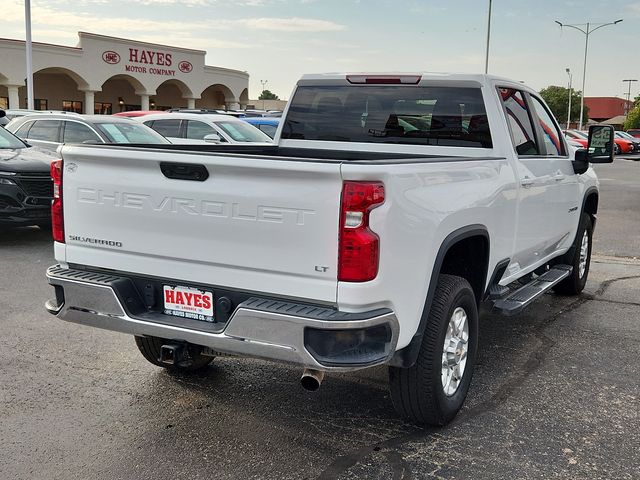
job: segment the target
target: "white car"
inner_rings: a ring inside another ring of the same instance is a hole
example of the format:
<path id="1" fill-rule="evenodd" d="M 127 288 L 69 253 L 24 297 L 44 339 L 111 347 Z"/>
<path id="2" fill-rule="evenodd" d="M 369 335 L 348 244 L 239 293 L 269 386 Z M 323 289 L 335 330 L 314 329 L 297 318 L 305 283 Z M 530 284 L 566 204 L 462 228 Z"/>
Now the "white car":
<path id="1" fill-rule="evenodd" d="M 262 144 L 273 145 L 272 139 L 261 131 L 243 121 L 229 115 L 215 114 L 204 114 L 174 112 L 168 113 L 150 114 L 133 119 L 148 126 L 168 139 L 175 144 L 227 143 L 232 144 Z"/>

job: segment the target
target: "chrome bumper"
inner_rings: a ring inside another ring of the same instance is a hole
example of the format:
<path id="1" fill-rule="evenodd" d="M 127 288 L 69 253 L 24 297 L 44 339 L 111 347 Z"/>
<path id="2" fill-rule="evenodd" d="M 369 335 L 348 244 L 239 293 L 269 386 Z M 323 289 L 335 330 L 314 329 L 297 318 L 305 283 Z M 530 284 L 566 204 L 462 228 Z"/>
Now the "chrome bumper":
<path id="1" fill-rule="evenodd" d="M 281 306 L 297 305 L 283 302 L 271 302 L 253 298 L 238 305 L 222 330 L 217 332 L 204 331 L 156 322 L 127 313 L 113 287 L 114 283 L 125 278 L 112 275 L 96 274 L 53 266 L 48 269 L 47 278 L 50 284 L 63 289 L 63 301 L 49 300 L 45 306 L 49 312 L 66 321 L 139 336 L 153 336 L 175 341 L 184 341 L 226 353 L 294 364 L 313 369 L 346 371 L 360 369 L 388 362 L 394 353 L 398 338 L 398 320 L 391 310 L 377 310 L 370 312 L 371 316 L 336 312 L 327 316 L 328 309 L 320 307 L 316 308 L 298 304 L 296 308 L 281 308 Z M 349 331 L 380 326 L 387 325 L 391 331 L 390 341 L 385 345 L 383 357 L 367 363 L 329 364 L 320 362 L 305 346 L 305 329 Z M 264 309 L 260 304 L 278 304 L 276 308 Z M 318 319 L 309 314 L 315 310 L 323 312 Z M 298 312 L 285 314 L 284 310 Z"/>

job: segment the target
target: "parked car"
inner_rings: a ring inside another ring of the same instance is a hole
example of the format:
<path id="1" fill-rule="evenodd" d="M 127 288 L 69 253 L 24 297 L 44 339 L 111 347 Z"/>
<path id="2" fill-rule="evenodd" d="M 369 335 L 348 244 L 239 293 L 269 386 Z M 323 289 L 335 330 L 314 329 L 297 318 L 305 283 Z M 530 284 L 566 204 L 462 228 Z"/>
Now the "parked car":
<path id="1" fill-rule="evenodd" d="M 147 115 L 152 114 L 161 113 L 157 110 L 135 110 L 133 111 L 129 111 L 121 112 L 113 114 L 113 116 L 122 117 L 138 117 Z"/>
<path id="2" fill-rule="evenodd" d="M 278 126 L 280 122 L 279 118 L 269 117 L 246 117 L 241 120 L 243 120 L 257 128 L 273 139 L 277 130 Z"/>
<path id="3" fill-rule="evenodd" d="M 6 117 L 6 113 L 5 110 L 0 109 L 0 126 L 3 127 L 7 124 L 8 124 L 10 120 Z"/>
<path id="4" fill-rule="evenodd" d="M 40 110 L 18 109 L 6 109 L 5 112 L 8 120 L 12 120 L 15 118 L 21 117 L 29 115 L 42 114 L 53 114 L 68 115 L 72 115 L 76 116 L 80 114 L 74 112 L 55 110 Z"/>
<path id="5" fill-rule="evenodd" d="M 7 130 L 0 128 L 0 226 L 22 226 L 37 225 L 43 228 L 51 228 L 50 212 L 53 195 L 53 186 L 50 174 L 50 164 L 57 156 L 26 144 L 20 139 Z"/>
<path id="6" fill-rule="evenodd" d="M 71 116 L 46 114 L 39 114 L 16 118 L 9 123 L 6 128 L 31 145 L 35 145 L 50 150 L 56 150 L 59 145 L 65 143 L 89 143 L 98 144 L 102 143 L 161 144 L 171 143 L 168 140 L 151 129 L 131 119 L 102 115 Z"/>
<path id="7" fill-rule="evenodd" d="M 625 132 L 636 138 L 640 138 L 640 129 L 630 129 Z"/>
<path id="8" fill-rule="evenodd" d="M 173 108 L 166 111 L 166 112 L 171 113 L 183 113 L 200 114 L 204 114 L 227 115 L 240 118 L 245 116 L 244 112 L 238 111 L 227 110 L 217 109 L 208 109 L 204 108 L 200 109 L 178 108 Z"/>
<path id="9" fill-rule="evenodd" d="M 626 132 L 620 131 L 616 131 L 615 134 L 617 138 L 629 141 L 633 144 L 633 153 L 640 153 L 640 138 L 638 138 L 634 137 Z"/>
<path id="10" fill-rule="evenodd" d="M 140 122 L 166 137 L 173 143 L 186 144 L 218 143 L 241 144 L 249 143 L 272 144 L 272 139 L 261 131 L 242 120 L 226 115 L 202 114 L 176 112 L 172 113 L 163 113 L 134 118 Z"/>
<path id="11" fill-rule="evenodd" d="M 56 261 L 46 274 L 56 291 L 45 307 L 60 319 L 134 335 L 141 354 L 153 365 L 185 373 L 205 368 L 219 352 L 291 363 L 301 368 L 303 388 L 317 390 L 325 374 L 388 365 L 391 399 L 399 414 L 415 422 L 442 425 L 452 420 L 462 406 L 471 382 L 478 347 L 479 305 L 484 302 L 498 314 L 516 315 L 550 289 L 569 296 L 581 293 L 587 281 L 598 200 L 598 180 L 591 164 L 613 162 L 613 127 L 605 125 L 590 126 L 590 148 L 574 151 L 567 146 L 557 122 L 538 93 L 520 82 L 486 75 L 405 75 L 305 75 L 295 89 L 274 145 L 163 145 L 152 148 L 82 145 L 64 146 L 53 170 L 60 193 L 53 206 Z M 111 164 L 96 160 L 112 156 L 127 160 Z M 507 286 L 519 281 L 527 284 L 512 290 Z M 68 162 L 76 166 L 71 173 L 63 166 Z"/>
<path id="12" fill-rule="evenodd" d="M 588 143 L 588 142 L 587 138 L 581 136 L 576 134 L 572 135 L 566 131 L 563 131 L 565 138 L 569 141 L 580 146 L 582 148 L 586 148 Z"/>
<path id="13" fill-rule="evenodd" d="M 624 154 L 633 153 L 634 149 L 634 146 L 632 142 L 625 139 L 617 138 L 614 137 L 614 152 L 616 155 L 620 154 Z M 588 140 L 588 133 L 583 131 L 577 130 L 567 130 L 564 132 L 574 139 L 580 138 Z"/>

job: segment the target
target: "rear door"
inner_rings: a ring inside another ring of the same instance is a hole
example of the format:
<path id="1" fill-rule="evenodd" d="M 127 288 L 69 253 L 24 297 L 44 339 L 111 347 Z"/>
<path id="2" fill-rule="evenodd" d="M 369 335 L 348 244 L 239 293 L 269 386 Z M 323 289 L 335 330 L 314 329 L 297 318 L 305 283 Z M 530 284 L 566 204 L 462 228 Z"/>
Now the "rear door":
<path id="1" fill-rule="evenodd" d="M 516 271 L 525 269 L 537 262 L 551 250 L 554 242 L 557 218 L 557 209 L 549 190 L 555 184 L 553 163 L 546 158 L 544 147 L 535 126 L 536 117 L 532 111 L 527 95 L 522 91 L 511 88 L 499 88 L 498 92 L 502 101 L 504 112 L 509 128 L 517 160 L 518 178 L 520 183 L 518 205 L 518 215 L 514 256 L 510 270 Z"/>
<path id="2" fill-rule="evenodd" d="M 336 301 L 339 209 L 342 184 L 339 163 L 303 161 L 169 151 L 164 152 L 106 147 L 70 146 L 62 150 L 65 166 L 63 183 L 67 262 L 184 281 L 330 303 Z M 184 179 L 194 169 L 205 169 L 209 177 L 202 181 Z"/>

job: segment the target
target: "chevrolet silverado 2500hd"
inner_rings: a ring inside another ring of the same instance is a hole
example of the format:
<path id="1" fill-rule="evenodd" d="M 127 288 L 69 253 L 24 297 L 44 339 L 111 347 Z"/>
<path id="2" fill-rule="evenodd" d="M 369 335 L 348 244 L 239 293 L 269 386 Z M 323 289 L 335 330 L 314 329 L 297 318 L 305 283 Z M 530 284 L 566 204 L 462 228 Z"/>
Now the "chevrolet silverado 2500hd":
<path id="1" fill-rule="evenodd" d="M 272 146 L 65 146 L 52 168 L 56 196 L 52 208 L 55 257 L 60 264 L 50 267 L 46 275 L 56 294 L 46 308 L 62 320 L 132 334 L 142 355 L 155 365 L 184 372 L 204 368 L 219 352 L 292 363 L 304 368 L 303 387 L 318 388 L 325 372 L 354 370 L 387 363 L 393 403 L 400 414 L 416 422 L 441 425 L 454 418 L 468 391 L 476 357 L 479 303 L 489 301 L 495 311 L 512 316 L 550 288 L 562 294 L 579 294 L 587 279 L 598 200 L 598 183 L 590 162 L 611 162 L 614 136 L 610 126 L 592 126 L 588 150 L 569 149 L 560 128 L 538 93 L 518 82 L 485 75 L 414 74 L 408 75 L 305 75 L 296 86 Z"/>

